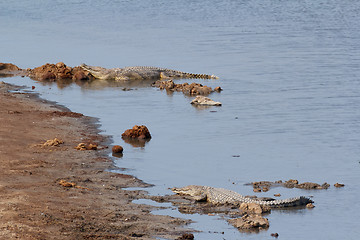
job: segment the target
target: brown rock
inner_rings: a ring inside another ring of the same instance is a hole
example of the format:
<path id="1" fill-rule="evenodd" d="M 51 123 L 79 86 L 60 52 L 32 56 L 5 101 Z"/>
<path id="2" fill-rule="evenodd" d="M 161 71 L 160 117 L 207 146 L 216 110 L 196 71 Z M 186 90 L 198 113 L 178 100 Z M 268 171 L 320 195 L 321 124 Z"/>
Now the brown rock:
<path id="1" fill-rule="evenodd" d="M 252 229 L 256 230 L 265 229 L 269 227 L 269 223 L 267 218 L 264 218 L 258 215 L 249 215 L 245 214 L 244 216 L 240 218 L 232 219 L 228 220 L 229 223 L 240 230 L 248 230 Z"/>
<path id="2" fill-rule="evenodd" d="M 123 147 L 119 145 L 116 145 L 112 147 L 112 153 L 122 153 L 123 151 Z"/>
<path id="3" fill-rule="evenodd" d="M 241 204 L 239 209 L 241 213 L 254 214 L 259 214 L 257 215 L 264 213 L 269 212 L 272 210 L 268 207 L 264 206 L 260 206 L 259 204 L 253 203 L 241 203 Z"/>
<path id="4" fill-rule="evenodd" d="M 91 143 L 87 144 L 89 145 L 85 145 L 87 151 L 88 150 L 97 150 L 98 147 L 97 144 Z"/>
<path id="5" fill-rule="evenodd" d="M 42 74 L 40 78 L 41 81 L 50 80 L 54 80 L 56 79 L 56 75 L 52 72 L 46 72 Z"/>
<path id="6" fill-rule="evenodd" d="M 292 188 L 296 187 L 297 183 L 298 185 L 298 180 L 291 179 L 289 180 L 284 183 L 284 186 L 288 188 Z"/>
<path id="7" fill-rule="evenodd" d="M 281 195 L 279 192 L 278 194 L 274 194 L 275 197 L 280 197 Z"/>
<path id="8" fill-rule="evenodd" d="M 279 234 L 277 233 L 272 233 L 271 236 L 277 238 L 278 238 Z"/>
<path id="9" fill-rule="evenodd" d="M 0 63 L 0 73 L 5 72 L 10 72 L 22 70 L 20 68 L 13 64 L 9 63 Z"/>
<path id="10" fill-rule="evenodd" d="M 199 95 L 197 96 L 196 97 L 196 98 L 191 101 L 191 104 L 193 104 L 197 106 L 221 106 L 222 104 L 223 103 L 213 101 L 212 99 Z"/>
<path id="11" fill-rule="evenodd" d="M 89 78 L 89 76 L 83 71 L 75 71 L 72 77 L 73 80 L 88 80 Z"/>
<path id="12" fill-rule="evenodd" d="M 74 148 L 81 151 L 88 150 L 97 150 L 97 146 L 98 147 L 96 144 L 90 143 L 89 144 L 83 143 L 79 143 L 77 147 Z"/>
<path id="13" fill-rule="evenodd" d="M 256 192 L 261 192 L 261 188 L 254 188 L 253 191 Z"/>
<path id="14" fill-rule="evenodd" d="M 30 77 L 36 79 L 43 81 L 50 80 L 70 79 L 75 80 L 86 80 L 90 79 L 90 75 L 83 70 L 79 67 L 76 67 L 72 68 L 68 66 L 67 66 L 62 62 L 60 62 L 56 64 L 50 64 L 48 63 L 39 67 L 32 69 L 28 70 L 29 74 Z"/>
<path id="15" fill-rule="evenodd" d="M 344 184 L 336 183 L 333 185 L 338 188 L 346 186 Z"/>
<path id="16" fill-rule="evenodd" d="M 308 208 L 314 208 L 315 206 L 311 203 L 309 203 L 305 206 Z"/>
<path id="17" fill-rule="evenodd" d="M 151 135 L 147 127 L 143 125 L 140 126 L 136 125 L 131 129 L 127 129 L 122 135 L 123 138 L 140 139 L 150 139 L 151 137 Z"/>
<path id="18" fill-rule="evenodd" d="M 223 91 L 223 89 L 219 86 L 217 87 L 216 88 L 215 86 L 214 91 L 219 92 Z"/>
<path id="19" fill-rule="evenodd" d="M 194 235 L 190 233 L 186 233 L 182 235 L 182 236 L 176 239 L 180 240 L 193 240 L 194 239 Z"/>
<path id="20" fill-rule="evenodd" d="M 316 183 L 309 182 L 305 182 L 300 184 L 299 183 L 296 187 L 296 188 L 307 189 L 327 189 L 330 185 L 327 183 L 323 183 L 325 184 L 320 185 Z"/>
<path id="21" fill-rule="evenodd" d="M 212 88 L 207 86 L 203 86 L 203 85 L 198 83 L 194 83 L 188 84 L 190 83 L 177 84 L 170 80 L 167 81 L 159 80 L 154 83 L 153 82 L 153 86 L 158 88 L 162 90 L 165 89 L 168 91 L 172 92 L 176 91 L 180 92 L 181 90 L 184 94 L 189 95 L 207 95 L 213 92 Z"/>
<path id="22" fill-rule="evenodd" d="M 51 140 L 47 140 L 44 144 L 41 145 L 45 147 L 48 146 L 59 146 L 59 145 L 64 143 L 61 139 L 55 138 Z"/>

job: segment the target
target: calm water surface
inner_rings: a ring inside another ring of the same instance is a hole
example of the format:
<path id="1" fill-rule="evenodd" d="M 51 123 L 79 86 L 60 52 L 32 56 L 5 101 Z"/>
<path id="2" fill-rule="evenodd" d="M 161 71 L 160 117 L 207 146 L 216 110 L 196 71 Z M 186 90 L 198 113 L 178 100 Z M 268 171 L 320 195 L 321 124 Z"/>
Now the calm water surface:
<path id="1" fill-rule="evenodd" d="M 123 85 L 104 86 L 100 84 L 82 86 L 38 83 L 26 78 L 3 79 L 11 83 L 36 86 L 35 91 L 47 99 L 59 102 L 74 111 L 99 118 L 105 134 L 113 136 L 114 143 L 124 146 L 124 157 L 115 160 L 117 166 L 155 186 L 148 190 L 152 194 L 170 194 L 169 187 L 196 184 L 228 188 L 244 194 L 253 194 L 252 189 L 243 183 L 262 180 L 297 179 L 301 182 L 344 183 L 346 188 L 316 191 L 276 188 L 260 196 L 270 196 L 280 192 L 283 198 L 298 195 L 312 196 L 317 208 L 292 211 L 274 211 L 269 215 L 270 229 L 256 234 L 241 233 L 216 216 L 182 215 L 175 208 L 155 213 L 191 218 L 198 222 L 190 226 L 205 231 L 196 235 L 196 239 L 271 239 L 270 234 L 277 231 L 282 239 L 357 239 L 360 233 L 359 217 L 360 145 L 360 2 L 353 0 L 340 1 L 330 0 L 282 1 L 278 0 L 200 1 L 65 1 L 0 1 L 0 62 L 11 62 L 23 68 L 39 66 L 47 62 L 54 63 L 62 61 L 71 66 L 83 63 L 108 67 L 147 65 L 171 68 L 191 72 L 220 75 L 220 80 L 196 80 L 211 87 L 221 86 L 225 91 L 209 95 L 212 99 L 222 102 L 224 106 L 200 109 L 188 104 L 193 99 L 178 93 L 170 94 L 144 85 L 132 84 L 133 91 L 122 91 Z M 120 139 L 122 132 L 136 124 L 145 124 L 154 138 L 143 147 L 134 147 Z"/>

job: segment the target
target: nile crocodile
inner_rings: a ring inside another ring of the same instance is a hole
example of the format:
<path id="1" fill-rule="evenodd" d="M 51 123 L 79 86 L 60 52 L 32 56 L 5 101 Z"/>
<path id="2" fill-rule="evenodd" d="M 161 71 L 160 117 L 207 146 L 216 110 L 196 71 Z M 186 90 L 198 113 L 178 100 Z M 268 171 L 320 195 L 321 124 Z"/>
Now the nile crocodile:
<path id="1" fill-rule="evenodd" d="M 175 193 L 185 195 L 189 195 L 197 201 L 206 201 L 213 204 L 228 204 L 239 205 L 242 203 L 255 203 L 264 206 L 272 207 L 273 208 L 292 207 L 305 205 L 314 202 L 308 198 L 303 196 L 285 199 L 279 200 L 269 200 L 271 201 L 258 200 L 243 196 L 236 192 L 229 190 L 221 188 L 215 188 L 206 186 L 191 185 L 181 188 L 174 188 L 170 189 Z"/>
<path id="2" fill-rule="evenodd" d="M 115 68 L 109 69 L 101 67 L 94 66 L 90 66 L 83 64 L 79 66 L 90 73 L 96 78 L 104 80 L 115 80 L 119 81 L 126 80 L 148 80 L 171 79 L 189 78 L 210 79 L 217 79 L 216 75 L 198 74 L 188 73 L 164 68 L 152 67 L 147 67 L 139 66 L 135 67 Z"/>

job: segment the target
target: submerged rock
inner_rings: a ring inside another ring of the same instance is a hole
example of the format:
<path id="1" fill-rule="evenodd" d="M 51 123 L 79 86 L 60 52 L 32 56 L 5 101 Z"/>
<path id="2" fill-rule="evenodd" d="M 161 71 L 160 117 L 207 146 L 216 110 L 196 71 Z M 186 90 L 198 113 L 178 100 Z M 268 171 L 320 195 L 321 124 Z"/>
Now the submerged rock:
<path id="1" fill-rule="evenodd" d="M 345 185 L 344 184 L 336 183 L 333 185 L 337 188 L 344 187 Z"/>
<path id="2" fill-rule="evenodd" d="M 219 102 L 216 102 L 209 98 L 202 96 L 196 96 L 196 98 L 195 99 L 191 101 L 191 104 L 197 105 L 208 106 L 219 106 L 223 105 Z"/>

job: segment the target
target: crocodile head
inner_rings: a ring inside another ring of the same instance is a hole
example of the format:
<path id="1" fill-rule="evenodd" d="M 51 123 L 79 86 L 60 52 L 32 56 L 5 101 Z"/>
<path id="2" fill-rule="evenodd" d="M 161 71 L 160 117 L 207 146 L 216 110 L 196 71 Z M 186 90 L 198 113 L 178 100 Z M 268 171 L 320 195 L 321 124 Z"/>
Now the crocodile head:
<path id="1" fill-rule="evenodd" d="M 197 201 L 206 201 L 207 197 L 206 192 L 203 186 L 193 185 L 189 185 L 181 188 L 175 188 L 175 187 L 171 189 L 174 193 L 182 195 L 188 195 L 195 199 Z"/>
<path id="2" fill-rule="evenodd" d="M 114 72 L 109 69 L 104 68 L 96 66 L 90 66 L 83 63 L 79 66 L 84 70 L 88 72 L 93 76 L 96 78 L 101 79 L 107 80 L 105 79 L 110 79 L 114 78 Z"/>

